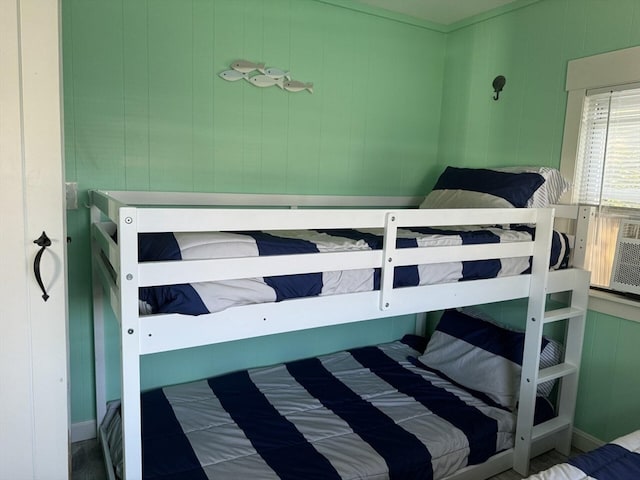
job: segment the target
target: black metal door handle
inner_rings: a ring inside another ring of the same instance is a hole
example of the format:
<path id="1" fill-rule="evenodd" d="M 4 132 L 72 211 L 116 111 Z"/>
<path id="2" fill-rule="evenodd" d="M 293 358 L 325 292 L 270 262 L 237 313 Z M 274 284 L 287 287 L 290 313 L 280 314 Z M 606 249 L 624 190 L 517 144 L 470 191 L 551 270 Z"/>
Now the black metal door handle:
<path id="1" fill-rule="evenodd" d="M 42 235 L 37 239 L 32 242 L 41 247 L 36 256 L 34 262 L 34 272 L 37 282 L 43 293 L 42 297 L 45 302 L 47 301 L 49 297 L 42 281 L 40 270 L 40 263 L 42 255 L 44 251 L 47 247 L 51 246 L 51 240 L 47 236 L 45 232 L 43 231 Z"/>

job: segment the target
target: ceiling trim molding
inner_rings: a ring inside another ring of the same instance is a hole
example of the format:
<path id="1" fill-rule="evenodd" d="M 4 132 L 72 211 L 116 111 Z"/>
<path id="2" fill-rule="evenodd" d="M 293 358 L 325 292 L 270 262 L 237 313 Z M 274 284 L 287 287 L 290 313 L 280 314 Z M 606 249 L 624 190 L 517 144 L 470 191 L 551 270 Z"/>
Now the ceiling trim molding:
<path id="1" fill-rule="evenodd" d="M 475 15 L 464 20 L 447 25 L 436 23 L 377 7 L 355 2 L 352 0 L 313 0 L 317 2 L 357 12 L 382 18 L 438 32 L 443 33 L 449 33 L 490 19 L 523 8 L 540 1 L 541 0 L 520 0 L 501 6 L 480 14 Z"/>
<path id="2" fill-rule="evenodd" d="M 488 20 L 529 6 L 540 1 L 541 0 L 517 0 L 517 1 L 501 6 L 480 14 L 478 14 L 461 21 L 453 23 L 447 26 L 448 28 L 447 33 L 464 28 L 468 26 Z"/>
<path id="3" fill-rule="evenodd" d="M 325 4 L 382 18 L 422 28 L 431 30 L 442 33 L 448 33 L 448 26 L 410 16 L 365 4 L 357 3 L 352 0 L 314 0 L 314 1 Z"/>

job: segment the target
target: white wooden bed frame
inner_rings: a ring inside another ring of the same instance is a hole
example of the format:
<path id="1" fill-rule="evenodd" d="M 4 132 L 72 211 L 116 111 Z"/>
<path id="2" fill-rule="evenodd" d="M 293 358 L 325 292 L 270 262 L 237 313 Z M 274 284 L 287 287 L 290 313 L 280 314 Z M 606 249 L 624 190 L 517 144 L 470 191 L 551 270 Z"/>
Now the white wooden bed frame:
<path id="1" fill-rule="evenodd" d="M 104 328 L 106 299 L 120 325 L 122 413 L 124 472 L 125 480 L 141 479 L 140 357 L 147 354 L 330 325 L 479 304 L 528 297 L 528 306 L 524 356 L 515 448 L 499 453 L 481 465 L 466 468 L 447 478 L 459 480 L 486 478 L 512 467 L 526 477 L 530 457 L 553 448 L 569 454 L 589 284 L 589 272 L 576 268 L 549 272 L 548 263 L 554 216 L 576 219 L 573 265 L 582 266 L 587 231 L 584 220 L 591 218 L 589 210 L 576 206 L 536 209 L 423 210 L 415 208 L 423 197 L 367 197 L 213 194 L 158 192 L 91 191 L 91 201 L 97 420 L 99 426 L 106 413 Z M 221 312 L 198 316 L 170 314 L 141 316 L 138 309 L 138 287 L 360 268 L 382 268 L 381 287 L 379 291 L 289 300 L 283 302 L 233 307 Z M 138 232 L 307 229 L 384 228 L 384 247 L 382 251 L 318 253 L 283 256 L 139 263 L 137 251 Z M 393 268 L 397 266 L 532 255 L 532 273 L 528 275 L 393 289 Z M 411 226 L 449 226 L 511 223 L 536 224 L 536 241 L 501 244 L 395 249 L 396 228 Z M 564 362 L 557 366 L 539 371 L 539 353 L 544 323 L 567 319 Z M 533 428 L 536 385 L 555 378 L 562 379 L 556 418 Z M 571 292 L 568 307 L 544 312 L 548 293 Z M 102 432 L 101 439 L 110 476 L 114 476 L 107 445 Z M 115 226 L 118 231 L 118 244 L 109 237 Z M 422 333 L 423 324 L 418 320 L 416 328 Z"/>

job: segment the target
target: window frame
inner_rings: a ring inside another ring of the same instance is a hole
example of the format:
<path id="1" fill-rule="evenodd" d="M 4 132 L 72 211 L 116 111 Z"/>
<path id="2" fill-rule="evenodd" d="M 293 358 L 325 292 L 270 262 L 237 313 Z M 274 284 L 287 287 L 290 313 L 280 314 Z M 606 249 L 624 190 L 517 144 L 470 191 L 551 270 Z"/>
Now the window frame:
<path id="1" fill-rule="evenodd" d="M 560 171 L 564 177 L 573 182 L 580 136 L 580 126 L 584 101 L 588 91 L 603 88 L 613 87 L 640 82 L 640 46 L 624 49 L 576 59 L 568 61 L 565 91 L 568 91 L 560 165 Z M 589 308 L 595 311 L 630 320 L 640 321 L 640 302 L 611 293 L 591 290 Z M 572 203 L 572 188 L 561 197 L 561 203 Z"/>
<path id="2" fill-rule="evenodd" d="M 640 46 L 577 59 L 568 61 L 566 84 L 565 89 L 568 93 L 560 166 L 560 172 L 568 179 L 573 180 L 580 133 L 580 124 L 584 100 L 588 90 L 601 89 L 640 82 Z M 561 199 L 566 202 L 571 202 L 571 190 Z"/>

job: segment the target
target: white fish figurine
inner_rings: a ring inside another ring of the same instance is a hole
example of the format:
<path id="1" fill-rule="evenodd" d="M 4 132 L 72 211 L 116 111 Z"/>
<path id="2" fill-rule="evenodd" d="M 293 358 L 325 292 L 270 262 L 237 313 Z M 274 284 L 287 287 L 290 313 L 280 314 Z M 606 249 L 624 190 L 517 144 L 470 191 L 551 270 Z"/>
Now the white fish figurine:
<path id="1" fill-rule="evenodd" d="M 249 76 L 248 73 L 244 73 L 234 70 L 229 70 L 222 72 L 218 75 L 222 78 L 228 81 L 236 81 L 244 78 L 248 79 Z"/>
<path id="2" fill-rule="evenodd" d="M 243 60 L 237 60 L 230 65 L 235 70 L 239 72 L 245 73 L 249 73 L 255 70 L 257 70 L 262 73 L 264 73 L 265 65 L 264 63 L 255 63 Z"/>
<path id="3" fill-rule="evenodd" d="M 303 90 L 307 90 L 311 93 L 313 93 L 313 83 L 307 82 L 307 83 L 294 80 L 288 80 L 283 83 L 283 88 L 288 91 L 293 92 L 299 92 Z"/>
<path id="4" fill-rule="evenodd" d="M 274 79 L 278 80 L 282 78 L 286 78 L 286 80 L 290 80 L 291 79 L 290 74 L 290 72 L 271 67 L 268 68 L 264 70 L 264 74 Z"/>
<path id="5" fill-rule="evenodd" d="M 282 89 L 283 79 L 275 79 L 266 75 L 254 75 L 254 76 L 246 78 L 249 82 L 258 87 L 270 87 L 276 85 Z"/>

